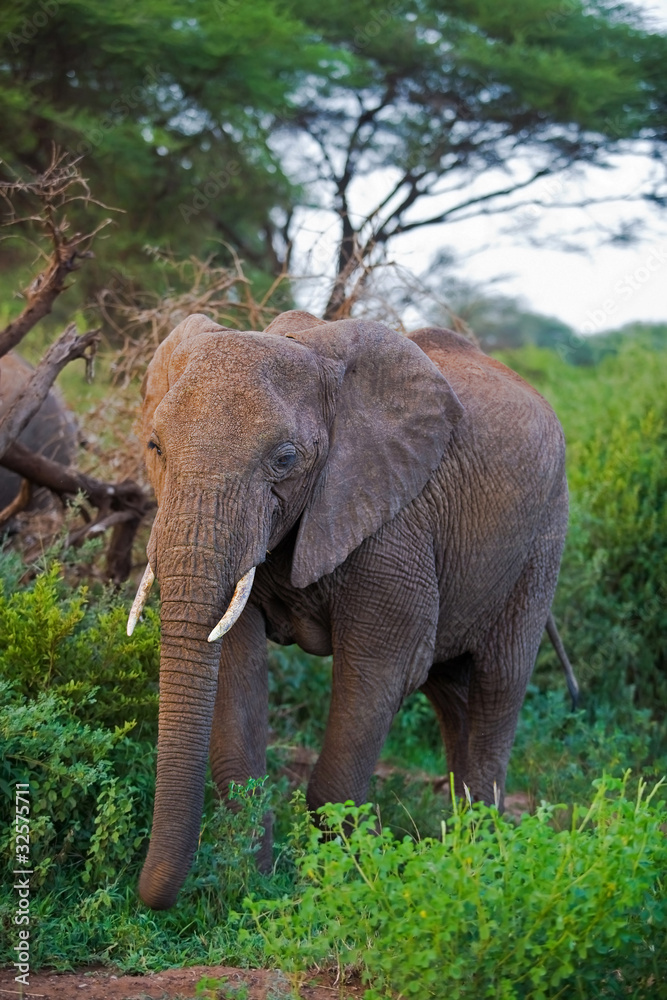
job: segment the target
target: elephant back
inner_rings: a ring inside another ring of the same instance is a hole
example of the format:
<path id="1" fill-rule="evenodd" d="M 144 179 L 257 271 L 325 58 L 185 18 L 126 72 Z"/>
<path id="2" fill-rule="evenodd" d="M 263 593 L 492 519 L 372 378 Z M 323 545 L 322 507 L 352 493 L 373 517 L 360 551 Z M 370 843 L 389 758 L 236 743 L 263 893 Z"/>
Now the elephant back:
<path id="1" fill-rule="evenodd" d="M 53 387 L 44 402 L 19 437 L 19 442 L 32 451 L 63 465 L 70 465 L 75 457 L 78 440 L 78 429 L 74 415 L 66 406 L 58 390 Z M 33 371 L 32 367 L 16 354 L 11 353 L 0 358 L 0 418 L 4 415 L 24 388 Z M 0 510 L 8 505 L 18 494 L 20 487 L 20 477 L 0 466 Z"/>

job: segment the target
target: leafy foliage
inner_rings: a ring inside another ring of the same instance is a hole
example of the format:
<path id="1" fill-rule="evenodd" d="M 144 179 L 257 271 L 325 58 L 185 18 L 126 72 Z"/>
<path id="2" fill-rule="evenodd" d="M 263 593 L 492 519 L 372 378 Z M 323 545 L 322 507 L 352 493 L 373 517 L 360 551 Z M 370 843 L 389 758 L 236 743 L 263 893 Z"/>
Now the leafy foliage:
<path id="1" fill-rule="evenodd" d="M 25 588 L 16 589 L 0 586 L 0 675 L 13 683 L 16 696 L 35 697 L 46 688 L 55 695 L 71 701 L 78 718 L 111 727 L 123 725 L 127 722 L 148 723 L 154 728 L 157 718 L 157 687 L 159 664 L 157 615 L 149 608 L 130 641 L 125 634 L 126 612 L 107 592 L 87 610 L 88 594 L 85 586 L 71 592 L 63 580 L 60 565 L 55 563 Z"/>
<path id="2" fill-rule="evenodd" d="M 26 704 L 16 700 L 10 686 L 3 680 L 0 695 L 3 705 L 0 721 L 0 739 L 2 746 L 1 784 L 3 793 L 3 821 L 12 799 L 14 783 L 29 781 L 31 794 L 31 859 L 38 873 L 38 884 L 43 882 L 52 865 L 62 865 L 70 856 L 81 857 L 92 842 L 92 854 L 86 866 L 86 879 L 111 872 L 130 855 L 143 838 L 133 841 L 132 828 L 128 826 L 126 816 L 131 808 L 134 789 L 128 783 L 123 790 L 124 803 L 118 804 L 116 765 L 122 761 L 122 749 L 128 746 L 126 738 L 131 723 L 113 732 L 102 728 L 92 728 L 73 717 L 70 704 L 53 694 L 42 693 Z M 11 833 L 10 822 L 3 823 L 6 847 Z M 107 837 L 102 834 L 107 825 L 114 831 Z M 95 861 L 102 863 L 96 870 Z"/>
<path id="3" fill-rule="evenodd" d="M 290 190 L 267 144 L 267 124 L 289 105 L 289 93 L 304 72 L 316 69 L 320 47 L 309 38 L 302 22 L 271 0 L 264 0 L 252 6 L 208 0 L 198 3 L 196 13 L 186 0 L 150 2 L 139 10 L 119 0 L 100 7 L 85 0 L 37 3 L 23 0 L 0 14 L 1 61 L 0 148 L 7 164 L 37 169 L 44 166 L 53 141 L 75 157 L 84 156 L 84 170 L 100 200 L 128 212 L 129 224 L 121 226 L 100 256 L 103 264 L 131 259 L 130 269 L 142 269 L 142 245 L 166 243 L 186 256 L 192 250 L 205 257 L 215 240 L 232 238 L 236 246 L 247 244 L 249 261 L 262 256 L 259 235 L 268 222 L 270 210 L 285 203 Z M 143 255 L 144 271 L 152 263 Z"/>
<path id="4" fill-rule="evenodd" d="M 505 359 L 548 397 L 564 425 L 568 446 L 568 476 L 571 500 L 570 523 L 554 610 L 565 642 L 586 690 L 612 704 L 623 698 L 653 709 L 667 700 L 667 370 L 663 348 L 654 349 L 657 331 L 638 330 L 594 367 L 574 368 L 556 360 L 553 354 L 530 347 Z"/>
<path id="5" fill-rule="evenodd" d="M 476 177 L 520 161 L 539 178 L 582 161 L 606 163 L 609 150 L 625 151 L 620 141 L 639 138 L 655 146 L 666 138 L 663 106 L 665 37 L 648 29 L 630 6 L 538 0 L 498 8 L 486 0 L 441 3 L 437 0 L 355 0 L 350 3 L 260 0 L 251 5 L 225 0 L 147 0 L 140 9 L 119 0 L 98 5 L 86 0 L 19 0 L 0 12 L 0 154 L 8 169 L 43 170 L 54 141 L 73 157 L 84 156 L 83 170 L 99 199 L 128 213 L 100 251 L 100 273 L 92 265 L 84 279 L 96 288 L 106 283 L 112 260 L 124 278 L 159 283 L 150 247 L 228 261 L 226 243 L 243 256 L 258 282 L 287 265 L 303 206 L 314 204 L 337 212 L 340 222 L 337 274 L 358 255 L 366 262 L 395 235 L 424 224 L 507 206 L 506 190 L 523 186 L 518 172 L 500 182 L 492 204 L 462 196 L 443 212 L 431 198 L 437 191 L 468 191 Z M 395 197 L 378 185 L 378 200 L 350 213 L 356 182 L 370 173 L 387 169 Z"/>
<path id="6" fill-rule="evenodd" d="M 493 808 L 456 809 L 437 840 L 396 839 L 388 829 L 376 835 L 375 822 L 351 802 L 318 810 L 332 834 L 324 843 L 315 829 L 299 865 L 302 884 L 297 897 L 272 904 L 253 900 L 248 904 L 265 938 L 268 958 L 299 971 L 334 958 L 361 968 L 368 1000 L 391 996 L 446 996 L 544 1000 L 551 996 L 625 995 L 629 986 L 635 997 L 651 997 L 658 981 L 664 984 L 667 914 L 663 884 L 667 847 L 661 824 L 665 821 L 665 802 L 643 785 L 634 801 L 626 793 L 625 782 L 607 778 L 595 782 L 596 792 L 589 806 L 576 806 L 570 829 L 554 832 L 550 822 L 555 807 L 544 806 L 517 826 L 500 817 Z"/>

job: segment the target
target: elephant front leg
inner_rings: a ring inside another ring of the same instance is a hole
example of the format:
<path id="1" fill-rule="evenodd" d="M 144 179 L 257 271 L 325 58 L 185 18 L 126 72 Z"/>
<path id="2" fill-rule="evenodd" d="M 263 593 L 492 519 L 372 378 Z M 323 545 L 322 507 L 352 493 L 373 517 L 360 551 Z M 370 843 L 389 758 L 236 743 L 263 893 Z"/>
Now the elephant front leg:
<path id="1" fill-rule="evenodd" d="M 230 782 L 246 784 L 249 778 L 263 778 L 266 774 L 266 750 L 268 739 L 268 673 L 265 625 L 261 614 L 254 606 L 248 605 L 237 622 L 222 640 L 220 668 L 210 745 L 210 758 L 212 773 L 221 799 L 226 799 L 233 810 L 239 806 L 228 798 Z M 268 812 L 263 819 L 264 833 L 260 849 L 257 855 L 257 863 L 261 870 L 269 870 L 272 863 L 272 816 Z"/>
<path id="2" fill-rule="evenodd" d="M 332 641 L 334 658 L 332 699 L 323 747 L 308 786 L 307 803 L 313 811 L 325 803 L 352 800 L 358 805 L 368 801 L 370 781 L 393 719 L 405 697 L 423 683 L 432 662 L 438 610 L 438 596 L 434 573 L 425 572 L 408 579 L 396 575 L 391 551 L 384 550 L 380 566 L 371 559 L 358 568 L 352 563 L 347 579 L 337 591 L 337 601 L 332 618 Z M 389 565 L 386 573 L 382 572 L 385 559 Z"/>

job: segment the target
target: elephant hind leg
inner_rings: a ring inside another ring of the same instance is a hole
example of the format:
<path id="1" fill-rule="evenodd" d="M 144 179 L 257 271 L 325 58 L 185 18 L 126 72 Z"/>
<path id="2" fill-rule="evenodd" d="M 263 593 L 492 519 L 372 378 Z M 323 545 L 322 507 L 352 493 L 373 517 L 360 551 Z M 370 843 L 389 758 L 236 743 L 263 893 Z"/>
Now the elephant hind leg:
<path id="1" fill-rule="evenodd" d="M 490 804 L 496 802 L 502 810 L 506 773 L 520 711 L 536 658 L 552 596 L 552 588 L 548 589 L 533 566 L 529 564 L 524 571 L 509 602 L 492 629 L 474 653 L 474 667 L 471 673 L 468 697 L 468 756 L 465 779 L 474 798 Z M 534 595 L 532 601 L 526 601 L 526 595 Z"/>
<path id="2" fill-rule="evenodd" d="M 468 769 L 468 742 L 469 738 L 468 715 L 468 703 L 470 680 L 473 667 L 473 658 L 469 652 L 455 658 L 433 665 L 426 681 L 421 688 L 430 701 L 436 713 L 445 747 L 448 772 L 453 772 L 456 795 L 463 795 L 464 791 L 463 785 Z"/>

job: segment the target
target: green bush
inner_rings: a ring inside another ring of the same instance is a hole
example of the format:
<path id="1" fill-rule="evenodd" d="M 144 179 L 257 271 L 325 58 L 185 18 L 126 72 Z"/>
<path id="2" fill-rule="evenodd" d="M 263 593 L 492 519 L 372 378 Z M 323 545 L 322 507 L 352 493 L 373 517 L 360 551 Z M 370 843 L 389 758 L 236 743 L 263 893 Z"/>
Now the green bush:
<path id="1" fill-rule="evenodd" d="M 367 807 L 359 809 L 348 803 L 319 810 L 332 833 L 324 843 L 315 829 L 299 866 L 303 886 L 294 898 L 272 903 L 250 899 L 247 904 L 266 942 L 267 957 L 285 968 L 300 970 L 333 960 L 361 969 L 368 1000 L 392 996 L 482 998 L 546 1000 L 553 997 L 628 996 L 654 998 L 667 984 L 667 905 L 663 883 L 667 862 L 665 802 L 643 784 L 634 800 L 626 794 L 625 780 L 601 779 L 590 806 L 575 808 L 570 828 L 556 833 L 550 823 L 554 807 L 545 806 L 516 826 L 485 806 L 456 810 L 437 840 L 396 839 L 387 829 L 377 835 Z"/>
<path id="2" fill-rule="evenodd" d="M 270 643 L 269 652 L 269 676 L 270 722 L 274 742 L 278 747 L 282 744 L 296 744 L 312 747 L 321 745 L 327 721 L 331 689 L 332 659 L 314 656 L 306 653 L 297 646 L 283 647 Z"/>
<path id="3" fill-rule="evenodd" d="M 559 627 L 581 683 L 583 698 L 614 704 L 628 700 L 664 716 L 667 703 L 667 356 L 663 350 L 652 349 L 645 336 L 623 340 L 616 353 L 590 368 L 573 368 L 557 358 L 553 352 L 529 348 L 503 358 L 529 380 L 552 402 L 564 427 L 568 448 L 568 476 L 571 503 L 570 522 L 554 609 Z M 553 676 L 558 667 L 554 654 L 545 647 L 539 662 L 538 681 L 546 670 Z"/>
<path id="4" fill-rule="evenodd" d="M 142 831 L 138 831 L 136 822 L 129 822 L 136 790 L 130 781 L 124 781 L 120 802 L 118 784 L 123 761 L 123 751 L 128 749 L 127 732 L 133 725 L 129 723 L 113 732 L 104 728 L 93 728 L 81 722 L 73 713 L 69 703 L 56 695 L 42 693 L 33 701 L 22 704 L 17 702 L 9 684 L 2 680 L 0 688 L 0 785 L 3 795 L 3 836 L 9 855 L 13 834 L 8 811 L 14 802 L 13 788 L 18 781 L 30 784 L 30 836 L 32 865 L 37 869 L 36 884 L 42 885 L 53 865 L 61 865 L 73 858 L 80 860 L 86 857 L 86 880 L 103 877 L 119 868 L 133 853 L 146 835 L 145 822 Z"/>
<path id="5" fill-rule="evenodd" d="M 159 666 L 159 619 L 149 607 L 130 640 L 126 634 L 127 608 L 110 592 L 104 592 L 90 607 L 87 587 L 80 587 L 73 591 L 63 580 L 60 563 L 54 563 L 23 589 L 12 586 L 13 563 L 9 559 L 9 572 L 0 591 L 0 676 L 12 683 L 17 696 L 32 698 L 45 690 L 67 699 L 80 719 L 109 727 L 120 726 L 131 720 L 141 724 L 152 734 L 156 734 Z"/>
<path id="6" fill-rule="evenodd" d="M 574 801 L 586 796 L 592 780 L 604 772 L 619 778 L 629 766 L 645 781 L 656 781 L 667 773 L 667 729 L 664 719 L 658 719 L 647 709 L 637 709 L 631 704 L 612 705 L 606 702 L 591 705 L 574 713 L 562 691 L 554 690 L 541 692 L 536 685 L 531 685 L 522 709 L 509 767 L 508 786 L 512 791 L 521 790 L 529 793 L 532 803 Z"/>

